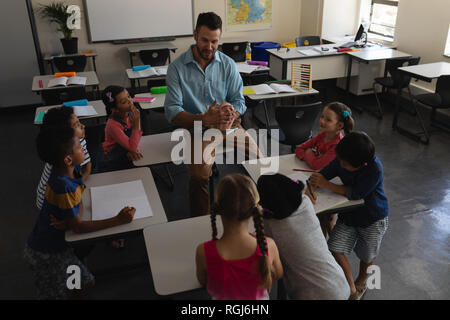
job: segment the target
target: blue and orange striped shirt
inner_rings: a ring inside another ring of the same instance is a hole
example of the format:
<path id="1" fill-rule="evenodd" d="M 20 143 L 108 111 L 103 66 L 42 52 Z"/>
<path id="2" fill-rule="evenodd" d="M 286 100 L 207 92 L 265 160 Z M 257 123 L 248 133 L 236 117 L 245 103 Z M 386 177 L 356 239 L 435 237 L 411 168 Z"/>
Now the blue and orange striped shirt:
<path id="1" fill-rule="evenodd" d="M 28 246 L 34 250 L 49 253 L 55 253 L 65 250 L 68 246 L 64 237 L 65 231 L 56 229 L 50 225 L 50 214 L 59 220 L 71 219 L 77 216 L 79 212 L 82 198 L 82 194 L 85 188 L 79 166 L 74 169 L 75 179 L 59 174 L 57 170 L 53 170 L 49 178 L 45 191 L 45 197 L 43 205 L 34 228 L 28 239 Z"/>

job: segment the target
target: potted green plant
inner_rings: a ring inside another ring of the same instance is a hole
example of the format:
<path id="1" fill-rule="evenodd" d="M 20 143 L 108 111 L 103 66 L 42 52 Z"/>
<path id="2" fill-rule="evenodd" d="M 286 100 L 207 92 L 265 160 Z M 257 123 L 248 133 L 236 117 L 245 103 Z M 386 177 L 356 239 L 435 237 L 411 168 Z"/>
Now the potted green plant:
<path id="1" fill-rule="evenodd" d="M 71 13 L 67 12 L 68 5 L 63 2 L 56 2 L 49 4 L 45 5 L 41 4 L 38 10 L 42 18 L 47 19 L 52 23 L 56 23 L 58 26 L 58 31 L 62 32 L 64 38 L 60 39 L 65 53 L 68 54 L 73 54 L 78 52 L 78 38 L 72 37 L 73 29 L 69 28 L 67 23 L 69 16 L 70 18 Z"/>

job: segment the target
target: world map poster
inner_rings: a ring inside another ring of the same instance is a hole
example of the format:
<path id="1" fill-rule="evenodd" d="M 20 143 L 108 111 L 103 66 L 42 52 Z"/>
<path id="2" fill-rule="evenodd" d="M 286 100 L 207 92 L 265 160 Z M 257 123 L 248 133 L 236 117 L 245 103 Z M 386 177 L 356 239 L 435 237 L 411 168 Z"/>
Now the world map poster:
<path id="1" fill-rule="evenodd" d="M 226 11 L 227 31 L 244 31 L 260 29 L 270 29 L 272 26 L 272 0 L 226 0 Z"/>

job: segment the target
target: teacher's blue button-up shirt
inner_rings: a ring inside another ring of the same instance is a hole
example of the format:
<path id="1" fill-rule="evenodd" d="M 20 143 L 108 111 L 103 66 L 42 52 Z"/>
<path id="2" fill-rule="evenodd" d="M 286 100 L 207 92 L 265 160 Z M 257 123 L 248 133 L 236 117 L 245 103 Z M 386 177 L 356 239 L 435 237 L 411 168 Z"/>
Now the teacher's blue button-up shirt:
<path id="1" fill-rule="evenodd" d="M 169 65 L 166 78 L 167 89 L 164 106 L 166 117 L 170 123 L 178 113 L 184 111 L 194 114 L 203 114 L 216 99 L 219 105 L 224 102 L 228 102 L 242 115 L 246 110 L 245 101 L 243 95 L 243 86 L 242 79 L 233 60 L 221 52 L 216 51 L 214 58 L 204 71 L 202 69 L 194 59 L 192 51 L 195 46 L 194 45 Z"/>

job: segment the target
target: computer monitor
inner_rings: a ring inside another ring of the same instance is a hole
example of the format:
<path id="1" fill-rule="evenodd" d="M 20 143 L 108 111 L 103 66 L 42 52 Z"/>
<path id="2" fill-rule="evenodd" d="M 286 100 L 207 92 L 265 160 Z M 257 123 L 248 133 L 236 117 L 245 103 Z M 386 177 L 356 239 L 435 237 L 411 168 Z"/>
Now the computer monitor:
<path id="1" fill-rule="evenodd" d="M 356 35 L 354 40 L 355 42 L 360 40 L 364 32 L 364 28 L 362 24 L 361 24 Z"/>

